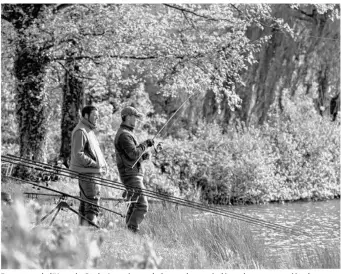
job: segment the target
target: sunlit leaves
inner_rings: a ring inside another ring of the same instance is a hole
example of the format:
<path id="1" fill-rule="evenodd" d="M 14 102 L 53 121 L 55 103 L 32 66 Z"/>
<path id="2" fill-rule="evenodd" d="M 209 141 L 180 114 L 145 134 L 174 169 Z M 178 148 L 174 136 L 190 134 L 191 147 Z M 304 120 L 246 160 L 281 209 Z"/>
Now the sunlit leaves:
<path id="1" fill-rule="evenodd" d="M 230 84 L 226 84 L 226 77 L 230 78 L 235 82 L 241 82 L 239 75 L 241 70 L 246 68 L 246 62 L 252 63 L 253 55 L 249 54 L 256 45 L 250 44 L 245 35 L 245 29 L 250 24 L 249 20 L 241 17 L 231 5 L 195 5 L 173 4 L 171 5 L 75 5 L 57 16 L 51 17 L 49 30 L 53 30 L 53 37 L 56 50 L 51 59 L 65 59 L 65 49 L 71 46 L 77 49 L 80 57 L 84 56 L 82 71 L 89 77 L 106 78 L 106 81 L 95 80 L 90 86 L 97 86 L 101 83 L 116 82 L 120 81 L 120 73 L 114 73 L 119 78 L 112 78 L 113 74 L 105 71 L 103 64 L 110 64 L 109 68 L 119 71 L 129 71 L 141 78 L 150 75 L 164 82 L 160 86 L 165 92 L 181 90 L 189 91 L 200 90 L 204 91 L 213 85 L 213 90 L 218 93 L 222 90 L 229 90 Z M 265 6 L 243 6 L 244 10 L 251 9 L 250 13 L 257 21 L 264 15 L 269 18 L 268 12 Z M 94 63 L 100 65 L 92 66 L 85 63 Z M 214 75 L 215 82 L 210 81 Z M 134 67 L 133 71 L 127 67 Z"/>
<path id="2" fill-rule="evenodd" d="M 25 32 L 27 43 L 31 42 L 47 50 L 51 62 L 56 61 L 65 62 L 66 52 L 72 50 L 82 66 L 81 70 L 89 86 L 99 90 L 116 89 L 114 85 L 128 77 L 122 77 L 122 73 L 129 72 L 129 77 L 134 74 L 141 82 L 149 74 L 160 81 L 160 89 L 166 93 L 181 91 L 193 92 L 200 90 L 204 92 L 208 89 L 212 89 L 217 95 L 221 92 L 225 93 L 229 102 L 230 95 L 234 97 L 233 86 L 237 83 L 241 83 L 240 72 L 253 62 L 252 51 L 257 50 L 258 44 L 250 42 L 245 35 L 246 28 L 252 24 L 271 19 L 269 5 L 194 4 L 161 4 L 127 5 L 93 4 L 89 5 L 78 4 L 68 6 L 59 12 L 55 12 L 56 6 L 52 5 L 47 6 L 42 14 Z"/>

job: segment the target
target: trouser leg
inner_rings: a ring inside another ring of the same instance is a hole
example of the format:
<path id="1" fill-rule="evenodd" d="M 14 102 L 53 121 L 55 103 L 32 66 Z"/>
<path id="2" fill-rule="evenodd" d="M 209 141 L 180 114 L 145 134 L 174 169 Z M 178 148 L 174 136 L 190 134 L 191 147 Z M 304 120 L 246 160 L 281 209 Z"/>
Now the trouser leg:
<path id="1" fill-rule="evenodd" d="M 85 216 L 85 203 L 82 201 L 80 201 L 79 209 L 79 213 L 81 216 Z M 82 219 L 79 215 L 79 225 L 83 225 L 83 217 Z M 82 196 L 80 192 L 80 197 Z"/>
<path id="2" fill-rule="evenodd" d="M 123 178 L 123 183 L 127 189 L 128 193 L 131 197 L 131 201 L 138 201 L 135 203 L 131 203 L 127 213 L 126 219 L 126 223 L 128 227 L 134 230 L 138 230 L 140 225 L 144 219 L 146 214 L 148 211 L 148 204 L 147 197 L 143 193 L 143 189 L 145 189 L 143 182 L 143 177 L 137 176 L 131 177 Z"/>
<path id="3" fill-rule="evenodd" d="M 99 209 L 100 201 L 100 185 L 97 185 L 99 178 L 94 178 L 98 174 L 84 174 L 82 177 L 81 175 L 79 180 L 80 192 L 80 198 L 85 202 L 81 201 L 79 213 L 81 214 L 89 220 L 96 224 L 97 224 L 98 220 Z M 81 222 L 81 225 L 89 225 L 87 221 L 83 219 Z M 90 204 L 86 202 L 92 203 Z"/>
<path id="4" fill-rule="evenodd" d="M 126 218 L 125 220 L 127 225 L 128 223 L 128 222 L 133 212 L 134 206 L 134 205 L 130 203 L 129 206 L 129 207 L 126 214 Z"/>

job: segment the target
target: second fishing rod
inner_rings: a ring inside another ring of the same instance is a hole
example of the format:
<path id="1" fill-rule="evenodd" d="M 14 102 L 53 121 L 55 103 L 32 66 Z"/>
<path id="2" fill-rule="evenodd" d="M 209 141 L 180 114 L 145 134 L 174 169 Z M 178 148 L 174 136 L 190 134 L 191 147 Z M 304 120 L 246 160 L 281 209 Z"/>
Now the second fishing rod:
<path id="1" fill-rule="evenodd" d="M 219 215 L 232 218 L 259 225 L 265 226 L 270 228 L 284 230 L 289 231 L 295 234 L 304 233 L 295 229 L 280 225 L 272 223 L 259 219 L 225 210 L 220 207 L 212 207 L 208 206 L 195 202 L 155 192 L 150 190 L 144 189 L 139 190 L 135 188 L 131 188 L 130 190 L 143 191 L 143 195 L 148 197 L 162 200 L 184 206 L 189 207 Z M 41 169 L 42 170 L 49 169 L 53 171 L 52 167 L 46 164 L 42 163 L 38 163 L 31 160 L 26 159 L 11 155 L 12 159 L 14 157 L 16 161 L 20 160 L 21 163 L 37 170 Z M 116 189 L 124 190 L 125 188 L 122 183 L 108 180 L 98 177 L 94 179 L 94 183 L 100 185 Z M 73 178 L 77 177 L 79 174 L 76 172 L 71 171 L 67 169 L 59 169 L 60 173 L 58 174 L 66 177 Z M 2 156 L 2 158 L 6 158 L 9 156 Z"/>
<path id="2" fill-rule="evenodd" d="M 208 206 L 195 202 L 159 193 L 149 190 L 145 189 L 141 190 L 145 196 L 162 200 L 184 206 L 189 207 L 219 215 L 262 226 L 277 230 L 288 232 L 291 234 L 300 235 L 309 235 L 304 232 L 300 231 L 296 229 L 268 222 L 263 220 L 240 214 L 229 211 L 220 207 L 212 207 Z M 1 156 L 5 159 L 10 158 L 13 162 L 20 163 L 28 166 L 37 170 L 40 169 L 44 170 L 48 169 L 52 172 L 57 172 L 53 167 L 43 163 L 38 163 L 31 160 L 26 159 L 11 155 L 12 156 Z M 123 184 L 119 182 L 112 181 L 98 177 L 95 179 L 95 183 L 104 186 L 111 188 L 119 189 L 123 190 L 124 188 Z M 74 178 L 78 176 L 78 173 L 71 171 L 67 169 L 58 169 L 60 175 L 67 177 Z"/>

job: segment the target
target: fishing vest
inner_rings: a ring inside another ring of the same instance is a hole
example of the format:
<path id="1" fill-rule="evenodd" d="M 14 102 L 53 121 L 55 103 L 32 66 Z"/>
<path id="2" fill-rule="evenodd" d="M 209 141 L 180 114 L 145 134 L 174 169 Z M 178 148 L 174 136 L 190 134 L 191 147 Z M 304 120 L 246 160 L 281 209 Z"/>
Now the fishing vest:
<path id="1" fill-rule="evenodd" d="M 107 165 L 103 154 L 100 148 L 99 143 L 92 129 L 87 126 L 81 122 L 79 122 L 72 132 L 71 143 L 75 142 L 74 137 L 74 133 L 79 130 L 86 136 L 87 142 L 84 148 L 84 153 L 89 157 L 95 161 L 99 165 L 96 167 L 85 167 L 77 158 L 71 146 L 71 151 L 70 170 L 75 171 L 81 173 L 99 173 L 105 169 L 106 169 Z"/>
<path id="2" fill-rule="evenodd" d="M 133 160 L 128 157 L 125 152 L 120 146 L 119 141 L 119 139 L 122 134 L 126 134 L 132 137 L 135 146 L 139 145 L 138 144 L 137 140 L 134 134 L 129 130 L 123 126 L 121 126 L 118 130 L 115 137 L 114 144 L 115 148 L 116 160 L 118 170 L 121 177 L 132 176 L 143 176 L 144 171 L 142 165 L 140 161 L 136 163 L 136 165 L 132 168 L 136 160 L 136 159 Z"/>

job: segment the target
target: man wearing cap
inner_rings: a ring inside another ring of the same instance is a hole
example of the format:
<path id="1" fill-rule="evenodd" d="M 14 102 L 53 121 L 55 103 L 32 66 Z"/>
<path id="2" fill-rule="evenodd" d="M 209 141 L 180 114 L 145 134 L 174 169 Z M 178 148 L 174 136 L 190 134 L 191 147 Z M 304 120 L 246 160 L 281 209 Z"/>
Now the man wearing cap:
<path id="1" fill-rule="evenodd" d="M 133 107 L 126 107 L 121 112 L 122 122 L 116 134 L 114 143 L 115 145 L 116 159 L 117 165 L 121 180 L 128 192 L 128 197 L 133 201 L 138 198 L 137 202 L 131 204 L 128 210 L 126 218 L 126 223 L 129 230 L 136 233 L 139 229 L 139 226 L 143 220 L 148 210 L 148 204 L 147 197 L 143 195 L 143 189 L 145 189 L 143 182 L 143 176 L 144 172 L 143 170 L 142 161 L 148 159 L 149 155 L 146 151 L 148 147 L 153 146 L 154 142 L 152 139 L 148 139 L 139 144 L 133 132 L 136 125 L 137 119 L 142 117 L 142 114 Z M 140 160 L 133 166 L 136 161 L 141 155 L 143 154 Z"/>
<path id="2" fill-rule="evenodd" d="M 96 137 L 94 131 L 96 127 L 99 115 L 96 107 L 91 105 L 83 107 L 82 111 L 82 116 L 77 126 L 73 129 L 71 143 L 71 151 L 70 170 L 74 171 L 79 173 L 79 179 L 80 197 L 82 200 L 79 207 L 79 214 L 87 219 L 80 218 L 80 225 L 89 225 L 89 221 L 97 225 L 98 221 L 100 194 L 100 185 L 96 184 L 96 182 L 100 176 L 106 173 L 107 169 L 107 164 Z"/>

